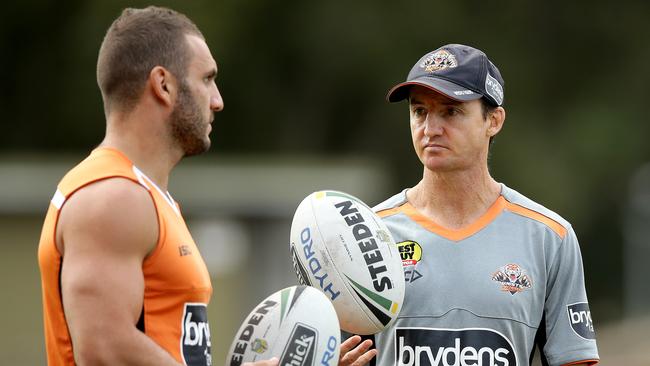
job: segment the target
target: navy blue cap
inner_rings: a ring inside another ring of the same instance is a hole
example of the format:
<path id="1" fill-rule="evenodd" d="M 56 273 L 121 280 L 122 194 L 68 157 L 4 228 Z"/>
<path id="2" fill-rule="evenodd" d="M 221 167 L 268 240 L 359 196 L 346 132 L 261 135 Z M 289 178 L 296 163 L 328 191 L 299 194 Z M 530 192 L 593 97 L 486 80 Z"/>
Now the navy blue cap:
<path id="1" fill-rule="evenodd" d="M 504 82 L 498 69 L 487 57 L 485 53 L 475 48 L 459 44 L 448 44 L 424 55 L 412 68 L 408 75 L 407 80 L 391 88 L 386 97 L 389 102 L 396 102 L 408 98 L 410 86 L 419 85 L 428 88 L 445 95 L 452 99 L 460 101 L 469 101 L 484 98 L 493 106 L 502 106 L 504 98 Z"/>

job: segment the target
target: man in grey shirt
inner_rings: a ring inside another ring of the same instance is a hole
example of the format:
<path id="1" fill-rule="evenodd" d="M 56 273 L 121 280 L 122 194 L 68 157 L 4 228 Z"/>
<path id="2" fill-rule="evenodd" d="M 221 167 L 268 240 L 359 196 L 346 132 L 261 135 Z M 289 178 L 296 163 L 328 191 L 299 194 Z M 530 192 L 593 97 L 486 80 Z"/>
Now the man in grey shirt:
<path id="1" fill-rule="evenodd" d="M 413 147 L 423 166 L 423 178 L 416 185 L 397 194 L 375 207 L 376 212 L 383 218 L 399 246 L 407 282 L 403 309 L 394 325 L 373 337 L 378 350 L 377 365 L 501 366 L 530 365 L 536 345 L 540 348 L 544 365 L 593 365 L 599 360 L 585 288 L 581 255 L 575 234 L 570 224 L 558 215 L 493 179 L 489 173 L 487 161 L 490 142 L 503 126 L 505 120 L 503 80 L 498 69 L 481 50 L 453 43 L 426 54 L 413 66 L 406 81 L 392 88 L 387 97 L 390 102 L 408 99 Z"/>

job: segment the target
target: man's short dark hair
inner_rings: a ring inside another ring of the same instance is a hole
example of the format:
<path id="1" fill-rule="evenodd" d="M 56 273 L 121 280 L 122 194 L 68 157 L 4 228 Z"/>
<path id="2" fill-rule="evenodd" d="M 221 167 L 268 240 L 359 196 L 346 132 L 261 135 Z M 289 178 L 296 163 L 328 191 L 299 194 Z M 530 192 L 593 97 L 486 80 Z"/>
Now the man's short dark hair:
<path id="1" fill-rule="evenodd" d="M 184 15 L 168 8 L 150 6 L 143 9 L 126 8 L 110 26 L 100 47 L 97 66 L 97 81 L 103 97 L 106 114 L 115 106 L 124 111 L 129 111 L 135 106 L 141 95 L 150 72 L 155 66 L 161 66 L 167 69 L 178 78 L 182 80 L 185 76 L 190 58 L 189 47 L 185 39 L 186 35 L 194 35 L 204 38 L 195 24 Z"/>
<path id="2" fill-rule="evenodd" d="M 490 114 L 496 110 L 497 106 L 492 105 L 486 98 L 481 98 L 482 111 L 483 119 L 487 119 Z"/>

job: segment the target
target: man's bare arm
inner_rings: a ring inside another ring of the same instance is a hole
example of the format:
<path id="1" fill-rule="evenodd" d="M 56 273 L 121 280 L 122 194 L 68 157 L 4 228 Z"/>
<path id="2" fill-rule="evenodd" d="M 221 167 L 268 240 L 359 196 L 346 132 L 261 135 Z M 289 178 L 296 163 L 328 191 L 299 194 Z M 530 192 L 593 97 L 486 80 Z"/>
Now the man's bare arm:
<path id="1" fill-rule="evenodd" d="M 143 187 L 123 178 L 116 178 L 95 183 L 76 192 L 63 207 L 57 229 L 57 242 L 63 253 L 61 284 L 64 309 L 72 341 L 75 359 L 78 364 L 107 365 L 127 364 L 132 365 L 179 365 L 172 356 L 135 327 L 143 308 L 144 284 L 142 263 L 147 254 L 154 248 L 158 238 L 158 226 L 156 212 L 150 195 Z"/>

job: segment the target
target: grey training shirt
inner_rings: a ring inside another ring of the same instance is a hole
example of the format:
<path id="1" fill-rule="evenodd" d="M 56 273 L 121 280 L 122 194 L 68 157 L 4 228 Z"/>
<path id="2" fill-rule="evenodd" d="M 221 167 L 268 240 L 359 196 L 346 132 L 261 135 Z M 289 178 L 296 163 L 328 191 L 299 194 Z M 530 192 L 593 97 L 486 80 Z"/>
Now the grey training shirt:
<path id="1" fill-rule="evenodd" d="M 569 223 L 556 214 L 502 184 L 502 194 L 487 213 L 470 226 L 460 230 L 450 230 L 439 226 L 422 215 L 408 203 L 405 190 L 375 207 L 375 211 L 383 218 L 399 247 L 404 267 L 406 286 L 404 305 L 397 320 L 390 328 L 374 336 L 379 353 L 376 365 L 497 366 L 529 365 L 536 344 L 543 348 L 542 357 L 551 365 L 562 365 L 579 361 L 595 363 L 599 358 L 585 289 L 582 261 L 577 239 Z"/>

